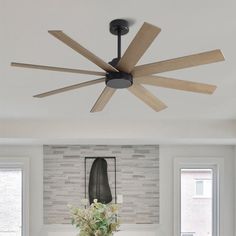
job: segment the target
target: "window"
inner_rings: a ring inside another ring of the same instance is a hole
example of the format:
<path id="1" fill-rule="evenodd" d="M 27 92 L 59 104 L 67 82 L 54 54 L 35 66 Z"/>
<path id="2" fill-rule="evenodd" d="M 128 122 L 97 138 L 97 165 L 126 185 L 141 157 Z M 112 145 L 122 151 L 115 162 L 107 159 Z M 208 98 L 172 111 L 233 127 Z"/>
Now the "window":
<path id="1" fill-rule="evenodd" d="M 28 181 L 28 163 L 27 159 L 19 158 L 15 159 L 7 158 L 9 159 L 0 158 L 0 213 L 0 236 L 28 236 Z"/>
<path id="2" fill-rule="evenodd" d="M 9 236 L 11 235 L 22 236 L 22 170 L 17 168 L 13 169 L 4 168 L 0 168 L 0 193 L 1 191 L 0 198 L 0 236 Z"/>
<path id="3" fill-rule="evenodd" d="M 174 165 L 174 231 L 176 236 L 219 236 L 219 179 L 220 167 L 223 168 L 222 160 L 219 158 L 176 158 Z"/>
<path id="4" fill-rule="evenodd" d="M 213 226 L 212 222 L 213 212 L 213 196 L 212 189 L 213 169 L 199 169 L 185 168 L 181 168 L 181 232 L 195 232 L 196 236 L 212 236 L 212 232 Z M 208 198 L 203 197 L 208 193 Z M 186 235 L 185 233 L 181 235 Z"/>
<path id="5" fill-rule="evenodd" d="M 195 196 L 194 196 L 195 198 L 199 197 L 206 198 L 211 198 L 212 196 L 212 179 L 196 179 L 195 182 Z"/>
<path id="6" fill-rule="evenodd" d="M 203 196 L 204 194 L 204 184 L 203 180 L 196 180 L 195 186 L 196 184 L 196 190 L 195 195 L 198 196 Z"/>

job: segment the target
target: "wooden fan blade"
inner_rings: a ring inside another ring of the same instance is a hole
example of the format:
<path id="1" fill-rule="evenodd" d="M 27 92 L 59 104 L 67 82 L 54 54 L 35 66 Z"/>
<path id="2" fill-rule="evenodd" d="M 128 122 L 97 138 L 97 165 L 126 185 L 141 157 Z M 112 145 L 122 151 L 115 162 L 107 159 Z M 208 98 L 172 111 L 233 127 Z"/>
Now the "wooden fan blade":
<path id="1" fill-rule="evenodd" d="M 54 90 L 43 93 L 36 95 L 35 95 L 32 97 L 41 98 L 57 94 L 65 92 L 76 89 L 92 85 L 106 81 L 105 80 L 105 78 L 102 78 L 94 80 L 81 83 L 69 86 Z"/>
<path id="2" fill-rule="evenodd" d="M 138 83 L 136 83 L 129 87 L 128 90 L 145 103 L 157 112 L 162 110 L 168 107 L 161 101 L 148 91 L 148 90 Z"/>
<path id="3" fill-rule="evenodd" d="M 91 110 L 90 112 L 98 112 L 103 110 L 106 105 L 110 100 L 114 93 L 115 93 L 116 89 L 115 89 L 109 87 L 105 87 L 103 91 L 97 100 L 95 104 Z"/>
<path id="4" fill-rule="evenodd" d="M 132 72 L 133 76 L 136 77 L 154 74 L 164 72 L 176 70 L 186 68 L 192 67 L 200 65 L 208 64 L 217 62 L 225 60 L 224 59 L 224 57 L 221 51 L 217 49 L 217 50 L 210 51 L 191 55 L 177 58 L 158 62 L 139 66 L 135 67 L 133 71 Z"/>
<path id="5" fill-rule="evenodd" d="M 88 50 L 61 31 L 56 31 L 52 30 L 54 31 L 48 31 L 48 32 L 59 40 L 61 41 L 89 60 L 104 70 L 108 72 L 110 71 L 115 72 L 117 72 L 117 69 L 116 69 L 112 66 L 101 59 Z"/>
<path id="6" fill-rule="evenodd" d="M 77 73 L 82 74 L 95 75 L 100 76 L 104 76 L 107 74 L 104 72 L 91 71 L 87 70 L 73 69 L 68 68 L 56 67 L 40 65 L 29 64 L 23 63 L 19 63 L 13 62 L 12 61 L 11 66 L 24 68 L 35 69 L 45 70 L 61 72 Z"/>
<path id="7" fill-rule="evenodd" d="M 119 62 L 117 68 L 121 71 L 125 71 L 123 72 L 129 73 L 132 71 L 134 67 L 145 52 L 149 47 L 158 34 L 160 33 L 161 29 L 157 27 L 145 22 L 127 49 L 123 56 Z"/>
<path id="8" fill-rule="evenodd" d="M 210 94 L 214 93 L 215 89 L 216 91 L 217 86 L 203 83 L 200 83 L 189 81 L 174 79 L 165 77 L 157 76 L 146 76 L 144 77 L 140 77 L 134 78 L 134 81 L 137 81 L 138 83 L 152 85 L 160 87 L 168 88 L 172 89 L 181 90 L 199 93 Z"/>

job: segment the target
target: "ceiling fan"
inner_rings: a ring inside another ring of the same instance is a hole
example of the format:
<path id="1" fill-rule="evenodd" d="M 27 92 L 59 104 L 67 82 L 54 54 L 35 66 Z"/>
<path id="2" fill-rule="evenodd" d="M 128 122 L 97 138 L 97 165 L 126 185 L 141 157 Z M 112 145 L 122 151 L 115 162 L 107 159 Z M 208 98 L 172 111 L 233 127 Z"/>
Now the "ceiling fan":
<path id="1" fill-rule="evenodd" d="M 29 64 L 12 62 L 11 65 L 17 67 L 74 73 L 100 76 L 104 76 L 98 79 L 76 84 L 47 92 L 36 95 L 33 97 L 41 98 L 68 91 L 100 83 L 105 83 L 105 87 L 90 112 L 97 112 L 102 111 L 117 89 L 127 88 L 130 92 L 156 111 L 160 111 L 168 107 L 165 104 L 141 85 L 144 84 L 173 89 L 195 92 L 200 93 L 211 94 L 217 89 L 215 85 L 206 84 L 181 80 L 160 76 L 153 75 L 158 73 L 170 71 L 223 61 L 224 57 L 222 53 L 219 49 L 167 60 L 136 66 L 139 60 L 160 32 L 161 29 L 148 23 L 144 23 L 123 55 L 121 57 L 121 36 L 129 33 L 129 25 L 127 21 L 122 19 L 117 19 L 110 22 L 110 32 L 117 36 L 117 58 L 114 58 L 111 62 L 107 63 L 98 57 L 61 31 L 55 30 L 47 31 L 53 36 L 104 70 L 103 72 L 75 69 Z"/>

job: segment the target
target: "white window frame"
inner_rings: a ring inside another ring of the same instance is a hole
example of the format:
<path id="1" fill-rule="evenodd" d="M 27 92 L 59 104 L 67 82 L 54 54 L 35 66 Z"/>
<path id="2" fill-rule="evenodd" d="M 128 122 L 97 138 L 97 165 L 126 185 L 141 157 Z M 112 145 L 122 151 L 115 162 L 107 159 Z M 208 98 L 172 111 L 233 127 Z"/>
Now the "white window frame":
<path id="1" fill-rule="evenodd" d="M 175 157 L 174 160 L 174 236 L 181 236 L 181 169 L 202 169 L 200 168 L 209 169 L 213 169 L 213 207 L 212 205 L 213 213 L 213 219 L 212 217 L 213 223 L 212 236 L 220 236 L 220 201 L 221 203 L 220 197 L 223 196 L 223 186 L 224 166 L 224 162 L 223 158 L 209 157 L 198 157 L 200 158 L 192 157 Z"/>
<path id="2" fill-rule="evenodd" d="M 0 157 L 0 169 L 6 168 L 18 168 L 22 170 L 22 236 L 29 236 L 29 167 L 30 165 L 29 158 L 21 158 L 23 157 L 16 158 L 12 158 Z"/>

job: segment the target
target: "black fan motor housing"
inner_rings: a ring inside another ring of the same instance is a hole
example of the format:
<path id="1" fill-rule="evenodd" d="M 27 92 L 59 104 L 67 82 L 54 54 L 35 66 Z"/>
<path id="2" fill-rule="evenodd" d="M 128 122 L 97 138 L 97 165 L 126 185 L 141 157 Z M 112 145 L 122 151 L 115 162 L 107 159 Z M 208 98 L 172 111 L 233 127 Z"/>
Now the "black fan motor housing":
<path id="1" fill-rule="evenodd" d="M 108 72 L 106 75 L 106 85 L 109 87 L 117 89 L 126 88 L 132 86 L 133 82 L 133 78 L 131 74 L 123 72 Z"/>

